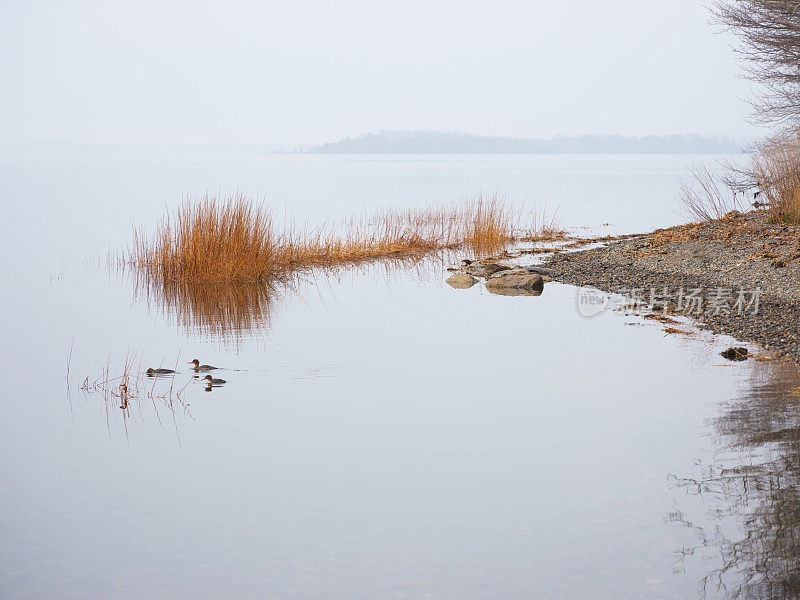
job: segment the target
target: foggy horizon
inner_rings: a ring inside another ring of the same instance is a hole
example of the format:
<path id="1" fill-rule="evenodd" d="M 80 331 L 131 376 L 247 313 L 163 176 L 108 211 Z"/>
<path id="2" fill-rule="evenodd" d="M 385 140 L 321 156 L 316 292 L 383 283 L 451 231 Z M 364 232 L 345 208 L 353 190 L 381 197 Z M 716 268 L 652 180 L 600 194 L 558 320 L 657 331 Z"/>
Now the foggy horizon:
<path id="1" fill-rule="evenodd" d="M 568 135 L 557 134 L 545 137 L 537 137 L 501 136 L 457 130 L 415 129 L 403 130 L 382 129 L 362 133 L 345 135 L 339 138 L 302 143 L 297 142 L 273 140 L 232 142 L 220 141 L 204 143 L 178 142 L 163 141 L 159 142 L 86 142 L 58 139 L 46 140 L 0 141 L 0 148 L 10 149 L 19 148 L 32 148 L 72 150 L 87 149 L 134 150 L 141 149 L 164 150 L 187 149 L 203 150 L 224 149 L 244 149 L 251 148 L 267 152 L 310 152 L 348 142 L 386 135 L 393 136 L 399 134 L 448 136 L 480 139 L 488 141 L 527 142 L 549 142 L 561 140 L 577 141 L 584 139 L 598 140 L 616 138 L 629 141 L 639 141 L 656 138 L 679 138 L 688 140 L 694 138 L 705 141 L 729 142 L 735 144 L 746 145 L 754 142 L 757 136 L 753 133 L 736 136 L 721 134 L 700 134 L 696 132 L 676 133 L 671 132 L 635 135 L 624 135 L 611 132 Z"/>
<path id="2" fill-rule="evenodd" d="M 569 600 L 800 599 L 800 69 L 800 0 L 642 0 L 332 2 L 31 0 L 0 5 L 0 195 L 4 200 L 0 310 L 4 331 L 0 432 L 0 600 L 262 600 Z"/>
<path id="3" fill-rule="evenodd" d="M 523 139 L 586 135 L 636 136 L 686 134 L 740 138 L 756 136 L 759 130 L 748 123 L 750 84 L 742 79 L 731 36 L 708 23 L 709 13 L 699 2 L 684 0 L 656 9 L 625 0 L 598 5 L 587 1 L 566 7 L 505 2 L 488 7 L 479 3 L 409 4 L 397 8 L 350 1 L 333 6 L 320 1 L 298 6 L 248 3 L 210 3 L 200 7 L 184 2 L 111 6 L 91 0 L 78 3 L 6 4 L 0 10 L 0 75 L 7 91 L 0 99 L 0 144 L 53 143 L 148 146 L 254 144 L 309 146 L 384 130 L 444 131 Z"/>

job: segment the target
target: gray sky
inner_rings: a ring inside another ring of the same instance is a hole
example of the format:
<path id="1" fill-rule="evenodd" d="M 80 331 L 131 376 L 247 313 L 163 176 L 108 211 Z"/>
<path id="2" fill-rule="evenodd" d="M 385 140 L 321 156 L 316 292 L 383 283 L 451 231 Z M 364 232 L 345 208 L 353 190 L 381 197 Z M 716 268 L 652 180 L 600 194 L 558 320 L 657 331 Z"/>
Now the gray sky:
<path id="1" fill-rule="evenodd" d="M 700 0 L 618 0 L 528 1 L 484 0 L 379 2 L 375 1 L 168 1 L 7 1 L 0 3 L 0 142 L 59 141 L 131 144 L 181 144 L 286 142 L 311 143 L 382 129 L 430 129 L 522 137 L 600 133 L 642 134 L 660 133 L 747 134 L 753 132 L 745 121 L 749 84 L 736 78 L 739 69 L 729 35 L 717 35 Z"/>

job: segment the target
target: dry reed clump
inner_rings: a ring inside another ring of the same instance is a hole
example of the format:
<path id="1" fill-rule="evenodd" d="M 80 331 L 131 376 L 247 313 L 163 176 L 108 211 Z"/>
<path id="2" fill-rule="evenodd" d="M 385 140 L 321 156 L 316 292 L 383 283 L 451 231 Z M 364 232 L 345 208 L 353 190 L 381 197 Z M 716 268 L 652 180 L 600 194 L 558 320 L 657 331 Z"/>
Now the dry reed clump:
<path id="1" fill-rule="evenodd" d="M 156 279 L 166 282 L 201 280 L 229 280 L 242 278 L 259 279 L 277 275 L 282 252 L 288 250 L 286 241 L 278 239 L 273 226 L 272 215 L 259 207 L 255 208 L 240 196 L 221 203 L 209 198 L 196 205 L 186 202 L 172 214 L 167 214 L 150 241 L 142 230 L 135 230 L 133 246 L 129 251 L 129 260 Z"/>
<path id="2" fill-rule="evenodd" d="M 186 200 L 172 215 L 168 214 L 151 239 L 137 229 L 127 260 L 140 271 L 159 282 L 229 282 L 285 280 L 291 274 L 310 268 L 327 268 L 377 259 L 419 256 L 438 250 L 467 248 L 476 255 L 490 253 L 516 240 L 519 215 L 496 196 L 467 203 L 454 208 L 429 208 L 387 211 L 353 218 L 339 227 L 325 226 L 313 231 L 302 231 L 290 226 L 279 231 L 270 211 L 254 205 L 245 197 L 238 196 L 222 201 L 207 197 L 195 204 Z"/>
<path id="3" fill-rule="evenodd" d="M 792 132 L 768 140 L 757 147 L 750 167 L 752 179 L 759 192 L 758 200 L 767 205 L 773 221 L 796 224 L 800 223 L 800 132 Z"/>

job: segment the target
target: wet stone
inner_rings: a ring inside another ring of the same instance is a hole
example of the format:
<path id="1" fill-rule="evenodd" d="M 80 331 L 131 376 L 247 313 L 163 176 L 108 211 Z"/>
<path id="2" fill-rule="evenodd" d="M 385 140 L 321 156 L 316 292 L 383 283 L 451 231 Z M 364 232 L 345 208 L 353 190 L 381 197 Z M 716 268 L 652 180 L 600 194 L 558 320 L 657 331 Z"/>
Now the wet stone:
<path id="1" fill-rule="evenodd" d="M 493 263 L 483 263 L 479 261 L 475 261 L 466 266 L 464 270 L 471 275 L 482 277 L 487 277 L 495 273 L 502 271 L 509 270 L 510 267 Z"/>
<path id="2" fill-rule="evenodd" d="M 487 280 L 486 287 L 491 291 L 499 289 L 505 289 L 528 290 L 542 293 L 544 285 L 544 281 L 541 275 L 529 272 L 527 269 L 516 269 L 494 275 Z"/>
<path id="3" fill-rule="evenodd" d="M 456 273 L 446 280 L 447 284 L 456 289 L 467 289 L 473 286 L 478 280 L 470 275 L 463 273 Z"/>
<path id="4" fill-rule="evenodd" d="M 735 361 L 743 361 L 747 360 L 749 353 L 747 349 L 743 347 L 731 347 L 719 354 L 728 360 Z"/>

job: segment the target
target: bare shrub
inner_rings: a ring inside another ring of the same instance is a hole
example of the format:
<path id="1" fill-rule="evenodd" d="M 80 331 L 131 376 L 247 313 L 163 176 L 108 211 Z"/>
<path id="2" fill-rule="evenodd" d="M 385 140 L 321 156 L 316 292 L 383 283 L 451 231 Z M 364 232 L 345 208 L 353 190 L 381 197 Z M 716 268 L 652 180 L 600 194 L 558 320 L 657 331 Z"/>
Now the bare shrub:
<path id="1" fill-rule="evenodd" d="M 711 173 L 706 166 L 697 166 L 690 169 L 691 176 L 689 182 L 682 182 L 681 187 L 680 198 L 687 217 L 693 220 L 708 221 L 719 219 L 734 210 L 741 210 L 741 204 L 736 193 L 722 178 Z"/>
<path id="2" fill-rule="evenodd" d="M 765 122 L 789 123 L 793 126 L 800 124 L 800 28 L 800 3 L 796 0 L 719 0 L 711 10 L 717 19 L 739 37 L 742 45 L 737 49 L 745 59 L 748 77 L 762 86 L 760 95 L 753 103 L 757 118 Z"/>

